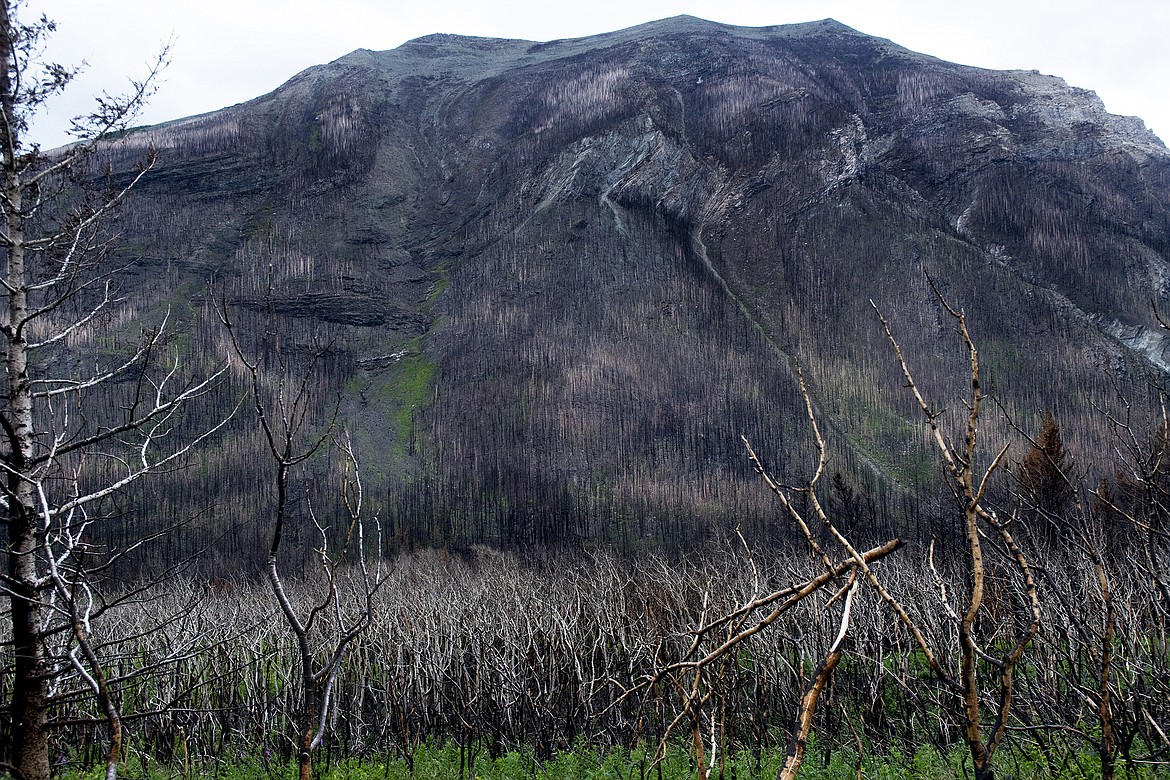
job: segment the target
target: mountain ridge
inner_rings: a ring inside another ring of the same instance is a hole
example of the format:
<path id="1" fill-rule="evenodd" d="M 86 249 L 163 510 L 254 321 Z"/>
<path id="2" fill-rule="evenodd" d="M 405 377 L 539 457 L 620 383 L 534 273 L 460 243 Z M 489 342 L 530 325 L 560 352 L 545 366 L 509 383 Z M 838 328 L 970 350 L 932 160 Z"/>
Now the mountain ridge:
<path id="1" fill-rule="evenodd" d="M 129 297 L 140 311 L 170 301 L 191 329 L 188 359 L 204 364 L 222 341 L 202 290 L 212 278 L 248 328 L 277 327 L 294 353 L 331 344 L 320 400 L 337 395 L 399 538 L 438 544 L 452 539 L 506 544 L 573 540 L 634 545 L 644 538 L 691 545 L 732 518 L 766 537 L 774 512 L 743 458 L 739 436 L 784 460 L 792 475 L 807 467 L 808 429 L 791 368 L 800 366 L 814 394 L 842 472 L 870 499 L 867 524 L 907 526 L 924 512 L 913 495 L 932 475 L 913 407 L 894 391 L 902 382 L 867 303 L 876 300 L 923 369 L 923 390 L 944 398 L 965 373 L 926 275 L 968 313 L 998 396 L 1024 430 L 1047 407 L 1061 414 L 1070 447 L 1100 452 L 1104 436 L 1091 411 L 1111 386 L 1100 365 L 1129 376 L 1165 369 L 1170 353 L 1148 302 L 1170 296 L 1170 152 L 1139 120 L 1109 115 L 1094 94 L 1032 71 L 991 71 L 943 62 L 830 21 L 752 29 L 677 17 L 587 38 L 545 43 L 430 35 L 385 52 L 361 50 L 296 75 L 275 91 L 238 106 L 133 132 L 114 153 L 123 169 L 151 145 L 161 160 L 132 198 L 120 227 L 140 276 Z M 265 497 L 247 495 L 263 477 L 255 465 L 229 478 L 242 513 L 262 514 Z M 222 450 L 258 446 L 241 422 Z M 1012 436 L 1009 422 L 988 423 L 990 435 Z"/>

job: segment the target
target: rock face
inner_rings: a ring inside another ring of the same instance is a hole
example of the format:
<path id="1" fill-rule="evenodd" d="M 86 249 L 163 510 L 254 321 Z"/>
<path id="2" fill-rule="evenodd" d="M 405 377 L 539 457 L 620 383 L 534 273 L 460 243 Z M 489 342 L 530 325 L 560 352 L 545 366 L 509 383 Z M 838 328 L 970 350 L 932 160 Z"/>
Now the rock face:
<path id="1" fill-rule="evenodd" d="M 130 304 L 145 312 L 166 301 L 194 334 L 184 348 L 196 363 L 218 354 L 224 338 L 203 300 L 210 279 L 244 328 L 259 328 L 270 310 L 290 355 L 317 342 L 331 344 L 318 378 L 323 411 L 338 391 L 379 506 L 399 538 L 513 543 L 581 539 L 694 543 L 718 526 L 739 522 L 766 533 L 775 511 L 746 465 L 742 434 L 784 475 L 808 470 L 807 424 L 792 372 L 802 367 L 830 431 L 837 467 L 863 489 L 869 522 L 908 522 L 906 498 L 932 468 L 869 300 L 888 316 L 925 388 L 941 407 L 956 408 L 964 383 L 963 356 L 926 278 L 968 313 L 995 394 L 1026 430 L 1044 408 L 1055 408 L 1071 450 L 1095 448 L 1103 435 L 1088 404 L 1111 385 L 1107 371 L 1163 370 L 1170 358 L 1149 302 L 1166 300 L 1170 275 L 1170 154 L 1139 120 L 1108 115 L 1094 94 L 1034 72 L 996 72 L 949 64 L 832 22 L 744 29 L 679 16 L 607 35 L 543 43 L 433 35 L 385 52 L 360 51 L 300 74 L 271 94 L 215 113 L 137 131 L 116 152 L 128 162 L 152 144 L 161 160 L 129 204 L 119 231 L 136 268 Z M 177 506 L 228 498 L 243 519 L 264 511 L 262 453 L 247 419 L 205 456 L 207 487 L 175 488 Z M 989 437 L 1007 427 L 990 419 Z"/>

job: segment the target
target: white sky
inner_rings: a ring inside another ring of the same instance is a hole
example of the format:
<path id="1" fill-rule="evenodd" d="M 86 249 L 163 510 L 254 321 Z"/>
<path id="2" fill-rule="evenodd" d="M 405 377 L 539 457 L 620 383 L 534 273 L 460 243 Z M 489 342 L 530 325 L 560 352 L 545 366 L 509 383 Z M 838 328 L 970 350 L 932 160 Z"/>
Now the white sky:
<path id="1" fill-rule="evenodd" d="M 24 19 L 43 12 L 59 24 L 45 56 L 63 64 L 88 63 L 87 71 L 35 129 L 33 139 L 46 148 L 64 142 L 68 117 L 88 109 L 88 97 L 101 91 L 123 92 L 129 77 L 145 75 L 147 64 L 167 40 L 174 39 L 172 62 L 142 121 L 152 123 L 209 111 L 265 94 L 304 68 L 332 60 L 358 48 L 391 49 L 410 39 L 435 32 L 542 40 L 591 35 L 683 13 L 729 24 L 760 26 L 833 18 L 863 32 L 887 38 L 910 49 L 960 63 L 998 69 L 1036 69 L 1097 92 L 1111 113 L 1140 116 L 1162 139 L 1170 141 L 1170 5 L 1166 0 L 770 0 L 517 0 L 95 0 L 29 0 Z"/>

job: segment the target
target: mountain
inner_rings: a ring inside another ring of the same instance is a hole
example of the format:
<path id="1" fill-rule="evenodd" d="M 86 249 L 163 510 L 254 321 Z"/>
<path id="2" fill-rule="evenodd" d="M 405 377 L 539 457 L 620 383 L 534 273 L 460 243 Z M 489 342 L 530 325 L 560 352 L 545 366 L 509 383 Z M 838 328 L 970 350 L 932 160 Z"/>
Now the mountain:
<path id="1" fill-rule="evenodd" d="M 269 317 L 288 356 L 327 346 L 314 379 L 321 420 L 329 417 L 335 396 L 360 453 L 368 493 L 399 543 L 592 541 L 687 546 L 737 522 L 757 535 L 770 534 L 778 513 L 746 462 L 740 436 L 746 436 L 777 473 L 796 478 L 812 469 L 808 428 L 793 369 L 802 368 L 830 436 L 839 499 L 882 528 L 910 523 L 934 463 L 870 300 L 887 316 L 927 394 L 953 415 L 967 379 L 962 348 L 927 279 L 968 314 L 992 394 L 1025 432 L 1053 408 L 1071 451 L 1090 464 L 1107 436 L 1093 405 L 1110 394 L 1116 379 L 1166 371 L 1170 348 L 1150 306 L 1170 293 L 1170 152 L 1138 119 L 1109 115 L 1094 94 L 1033 71 L 993 71 L 949 64 L 829 21 L 764 28 L 734 27 L 682 16 L 603 35 L 540 43 L 432 34 L 383 53 L 363 50 L 298 74 L 271 94 L 220 111 L 132 132 L 117 146 L 114 168 L 126 170 L 152 146 L 159 160 L 127 203 L 117 230 L 131 273 L 123 288 L 129 311 L 180 322 L 176 353 L 196 369 L 223 357 L 225 336 L 212 304 L 225 301 L 241 332 L 259 334 Z M 153 510 L 224 528 L 232 549 L 249 549 L 267 506 L 270 478 L 259 436 L 245 410 L 192 467 L 152 494 Z M 1012 433 L 1005 415 L 991 415 L 985 433 L 992 442 Z"/>

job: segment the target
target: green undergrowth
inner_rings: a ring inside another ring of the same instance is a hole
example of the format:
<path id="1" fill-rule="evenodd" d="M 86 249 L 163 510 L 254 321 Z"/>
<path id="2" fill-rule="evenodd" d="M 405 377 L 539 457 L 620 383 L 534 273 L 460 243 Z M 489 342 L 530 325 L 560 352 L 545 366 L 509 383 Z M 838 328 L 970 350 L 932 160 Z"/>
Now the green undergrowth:
<path id="1" fill-rule="evenodd" d="M 699 776 L 687 747 L 679 743 L 671 747 L 663 760 L 655 763 L 652 748 L 597 748 L 584 743 L 548 758 L 540 758 L 530 749 L 509 751 L 493 758 L 482 745 L 469 750 L 452 743 L 423 743 L 409 753 L 378 759 L 349 760 L 316 767 L 314 775 L 318 780 L 604 780 L 685 780 Z M 237 753 L 235 761 L 187 761 L 168 766 L 136 757 L 123 766 L 118 776 L 134 780 L 291 780 L 298 776 L 295 762 L 283 763 Z M 924 745 L 910 753 L 895 749 L 884 755 L 862 755 L 860 776 L 866 780 L 964 780 L 973 776 L 965 752 L 960 746 L 945 753 Z M 1086 780 L 1103 776 L 1094 755 L 1088 752 L 1056 761 L 1033 752 L 997 755 L 997 777 L 1014 780 Z M 711 780 L 773 780 L 783 765 L 783 751 L 776 749 L 767 751 L 741 750 L 717 759 L 708 774 Z M 859 777 L 857 754 L 839 750 L 826 757 L 813 739 L 798 777 L 802 780 L 854 780 Z M 1170 780 L 1170 767 L 1135 766 L 1130 768 L 1118 767 L 1118 780 Z M 103 770 L 97 767 L 88 770 L 68 769 L 59 775 L 60 780 L 102 780 Z"/>
<path id="2" fill-rule="evenodd" d="M 400 459 L 407 457 L 414 412 L 430 403 L 437 374 L 437 366 L 422 351 L 421 338 L 417 338 L 408 344 L 407 353 L 396 364 L 383 391 L 385 399 L 397 405 L 394 417 L 396 433 L 395 446 L 395 455 Z"/>

